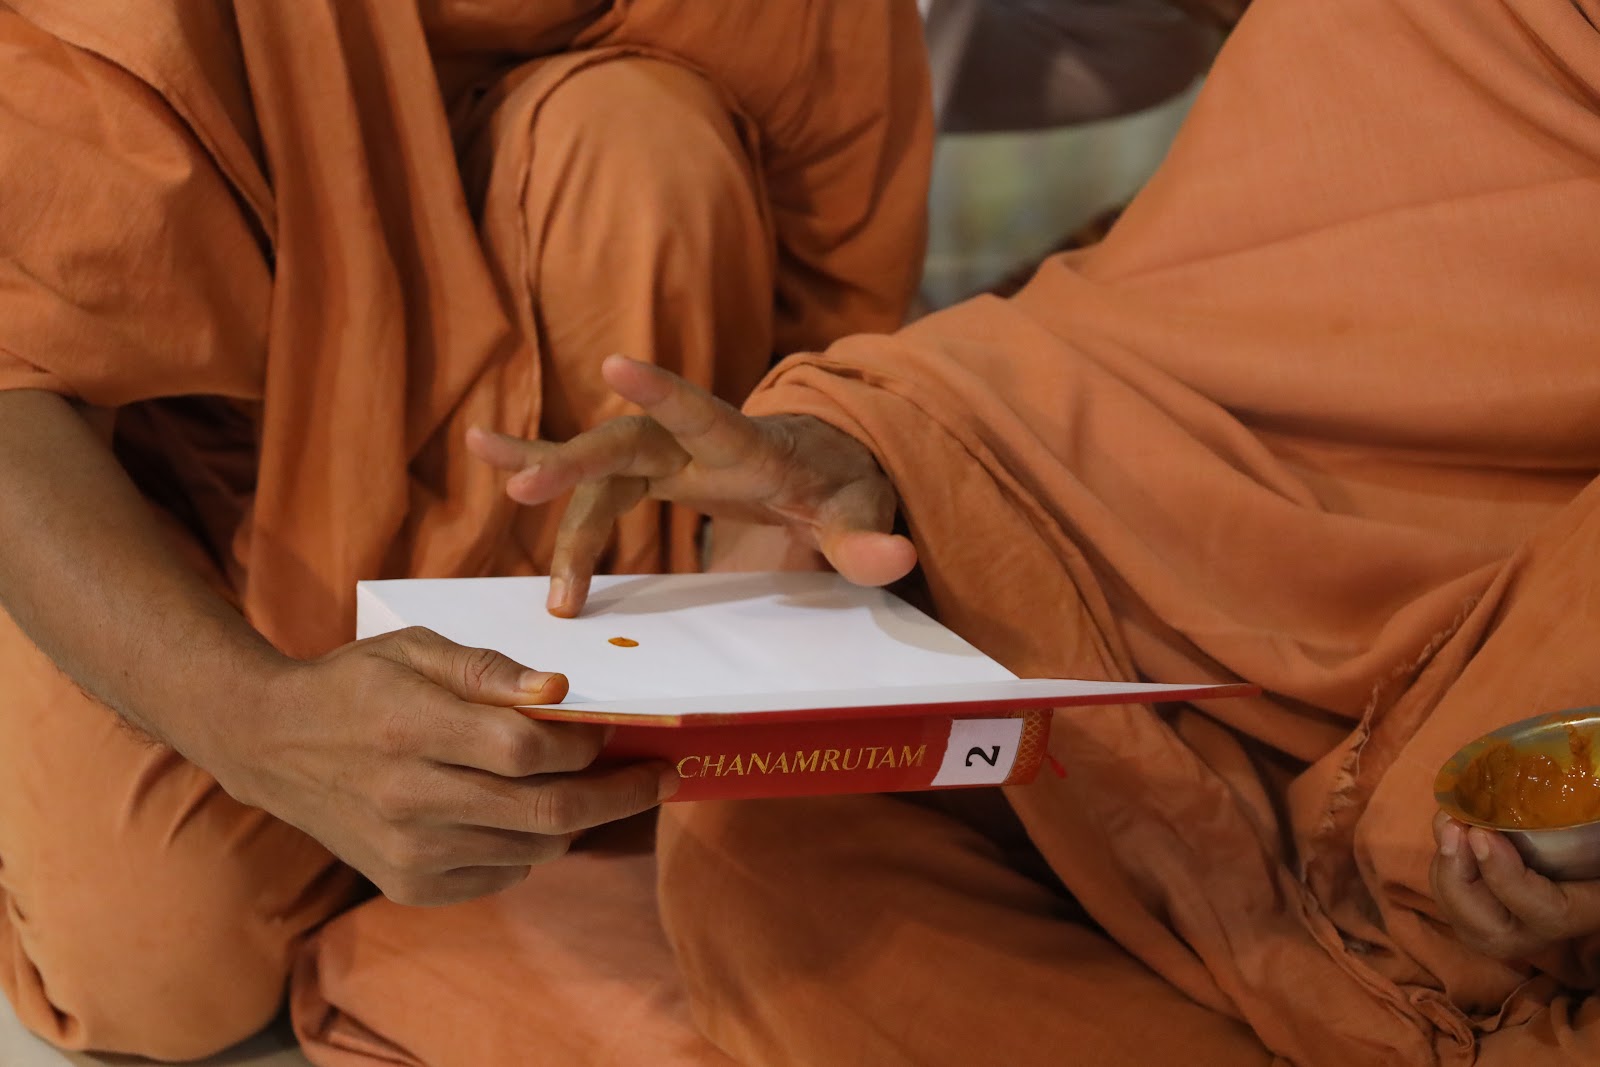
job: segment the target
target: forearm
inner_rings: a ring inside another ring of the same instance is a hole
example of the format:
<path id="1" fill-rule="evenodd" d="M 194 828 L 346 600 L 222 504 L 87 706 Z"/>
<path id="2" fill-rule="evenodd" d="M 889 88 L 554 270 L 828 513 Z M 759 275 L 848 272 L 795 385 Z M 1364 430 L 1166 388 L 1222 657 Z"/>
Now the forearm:
<path id="1" fill-rule="evenodd" d="M 175 550 L 170 538 L 108 449 L 67 401 L 51 393 L 0 392 L 0 546 L 0 603 L 27 634 L 64 672 L 141 729 L 199 761 L 221 713 L 246 705 L 284 660 Z"/>

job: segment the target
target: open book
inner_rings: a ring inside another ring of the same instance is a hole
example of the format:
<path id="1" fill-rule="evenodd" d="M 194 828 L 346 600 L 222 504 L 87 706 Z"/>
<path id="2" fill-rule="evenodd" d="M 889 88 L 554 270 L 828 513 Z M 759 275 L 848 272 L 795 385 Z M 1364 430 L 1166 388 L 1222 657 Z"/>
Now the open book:
<path id="1" fill-rule="evenodd" d="M 429 579 L 365 582 L 358 588 L 358 637 L 414 625 L 425 626 L 460 644 L 494 649 L 531 668 L 564 673 L 571 684 L 566 702 L 523 709 L 535 718 L 614 724 L 618 727 L 600 761 L 659 759 L 674 763 L 685 782 L 674 800 L 900 790 L 1032 781 L 1044 757 L 1053 707 L 1229 697 L 1256 692 L 1248 685 L 1171 685 L 1056 679 L 1021 679 L 929 617 L 884 590 L 857 587 L 830 573 L 597 576 L 583 617 L 555 619 L 544 610 L 547 578 Z"/>

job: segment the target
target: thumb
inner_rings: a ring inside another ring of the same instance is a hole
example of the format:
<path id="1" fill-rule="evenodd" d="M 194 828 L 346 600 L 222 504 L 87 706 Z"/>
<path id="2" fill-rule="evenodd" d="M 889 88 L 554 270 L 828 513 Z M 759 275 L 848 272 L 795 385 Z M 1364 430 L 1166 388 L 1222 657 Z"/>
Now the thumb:
<path id="1" fill-rule="evenodd" d="M 499 706 L 556 703 L 564 699 L 569 683 L 564 675 L 532 670 L 493 650 L 459 645 L 428 629 L 415 627 L 397 633 L 394 647 L 412 670 L 463 700 L 474 703 Z"/>
<path id="2" fill-rule="evenodd" d="M 854 480 L 835 492 L 818 510 L 816 534 L 819 548 L 833 569 L 849 581 L 866 586 L 887 585 L 905 576 L 916 566 L 917 552 L 908 538 L 891 533 L 898 504 L 892 488 L 886 477 L 874 476 Z"/>

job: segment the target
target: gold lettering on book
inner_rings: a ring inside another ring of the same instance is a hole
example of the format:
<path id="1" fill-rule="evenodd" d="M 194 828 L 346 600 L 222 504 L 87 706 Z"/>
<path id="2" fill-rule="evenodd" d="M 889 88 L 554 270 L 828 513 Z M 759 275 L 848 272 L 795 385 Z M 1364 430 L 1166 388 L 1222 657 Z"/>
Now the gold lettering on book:
<path id="1" fill-rule="evenodd" d="M 776 774 L 842 772 L 883 768 L 898 769 L 924 766 L 927 745 L 913 747 L 906 745 L 897 750 L 892 746 L 868 746 L 840 749 L 823 749 L 692 755 L 682 757 L 675 766 L 682 778 L 715 778 L 756 774 Z"/>

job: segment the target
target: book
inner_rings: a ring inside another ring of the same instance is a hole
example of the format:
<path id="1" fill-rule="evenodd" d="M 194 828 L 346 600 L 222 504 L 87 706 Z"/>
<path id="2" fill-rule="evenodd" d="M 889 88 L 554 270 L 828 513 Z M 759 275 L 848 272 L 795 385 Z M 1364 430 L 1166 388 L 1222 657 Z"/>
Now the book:
<path id="1" fill-rule="evenodd" d="M 584 614 L 572 620 L 546 613 L 547 578 L 416 579 L 363 582 L 357 587 L 359 638 L 412 626 L 426 627 L 462 645 L 495 649 L 527 667 L 566 674 L 571 685 L 565 702 L 518 709 L 540 720 L 610 724 L 617 727 L 595 765 L 650 759 L 669 761 L 684 780 L 673 801 L 912 790 L 1031 783 L 1045 761 L 1053 708 L 1230 697 L 1256 693 L 1251 685 L 1127 683 L 1069 679 L 1021 679 L 929 616 L 885 590 L 855 586 L 828 572 L 596 576 Z"/>

